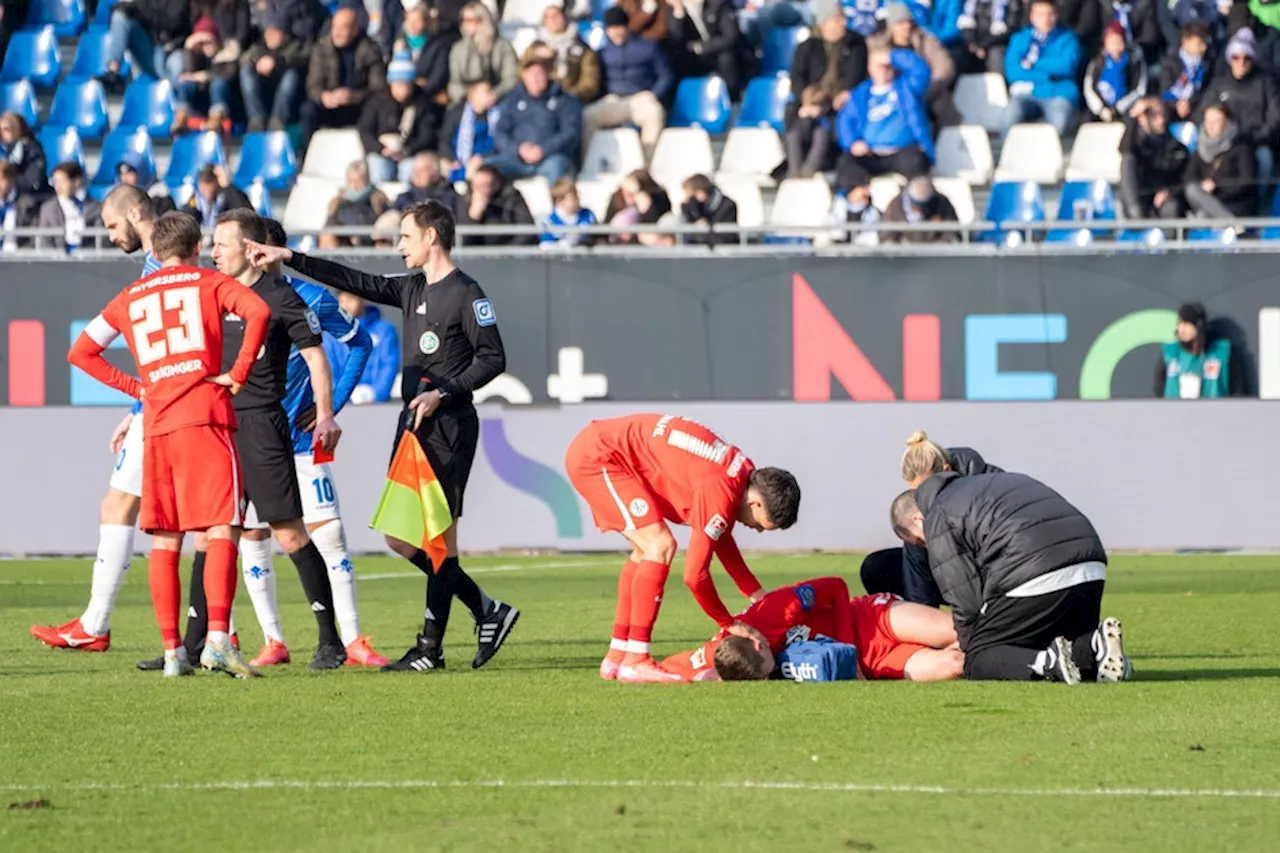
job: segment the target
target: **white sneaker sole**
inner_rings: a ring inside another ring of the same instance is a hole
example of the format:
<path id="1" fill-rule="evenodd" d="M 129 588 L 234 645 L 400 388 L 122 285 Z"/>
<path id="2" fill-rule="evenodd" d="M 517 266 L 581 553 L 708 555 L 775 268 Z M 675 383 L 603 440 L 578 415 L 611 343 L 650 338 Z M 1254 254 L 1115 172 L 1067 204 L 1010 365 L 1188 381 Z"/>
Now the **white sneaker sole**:
<path id="1" fill-rule="evenodd" d="M 1132 676 L 1132 664 L 1124 653 L 1123 642 L 1123 630 L 1121 622 L 1114 618 L 1106 618 L 1100 626 L 1100 634 L 1104 646 L 1102 658 L 1098 666 L 1097 683 L 1113 683 L 1130 680 Z"/>
<path id="2" fill-rule="evenodd" d="M 1072 659 L 1073 647 L 1071 641 L 1063 637 L 1057 637 L 1053 644 L 1058 656 L 1057 671 L 1060 682 L 1069 685 L 1075 685 L 1081 683 L 1082 679 L 1079 669 Z"/>

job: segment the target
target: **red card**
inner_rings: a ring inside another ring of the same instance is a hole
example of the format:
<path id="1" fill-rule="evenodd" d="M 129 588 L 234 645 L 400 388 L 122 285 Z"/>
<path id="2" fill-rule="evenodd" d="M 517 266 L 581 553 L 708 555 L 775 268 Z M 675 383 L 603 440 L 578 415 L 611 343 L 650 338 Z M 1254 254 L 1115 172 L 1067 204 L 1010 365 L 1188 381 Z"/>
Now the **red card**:
<path id="1" fill-rule="evenodd" d="M 322 464 L 332 462 L 335 458 L 333 453 L 323 450 L 321 443 L 318 439 L 314 442 L 313 451 L 313 462 L 316 464 Z"/>

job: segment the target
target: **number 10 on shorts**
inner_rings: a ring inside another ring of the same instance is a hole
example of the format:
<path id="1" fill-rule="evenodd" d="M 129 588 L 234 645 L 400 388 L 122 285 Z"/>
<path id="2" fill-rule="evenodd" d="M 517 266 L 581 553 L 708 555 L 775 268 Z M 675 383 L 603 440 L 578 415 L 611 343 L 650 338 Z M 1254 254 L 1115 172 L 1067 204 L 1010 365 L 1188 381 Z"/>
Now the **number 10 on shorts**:
<path id="1" fill-rule="evenodd" d="M 330 478 L 316 478 L 311 481 L 312 486 L 315 490 L 316 500 L 317 504 L 326 504 L 334 502 L 334 491 Z"/>

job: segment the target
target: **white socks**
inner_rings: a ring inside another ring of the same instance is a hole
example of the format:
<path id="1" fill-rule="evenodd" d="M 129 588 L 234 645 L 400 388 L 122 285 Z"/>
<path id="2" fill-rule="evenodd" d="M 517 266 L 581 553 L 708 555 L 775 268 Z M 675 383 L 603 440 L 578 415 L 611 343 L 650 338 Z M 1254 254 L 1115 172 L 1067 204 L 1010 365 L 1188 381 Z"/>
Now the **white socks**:
<path id="1" fill-rule="evenodd" d="M 107 634 L 110 629 L 110 615 L 133 554 L 133 543 L 136 529 L 132 526 L 102 524 L 100 528 L 99 546 L 92 574 L 91 598 L 87 609 L 81 618 L 82 627 L 88 634 L 99 636 Z"/>
<path id="2" fill-rule="evenodd" d="M 272 565 L 272 553 L 273 543 L 270 538 L 260 541 L 252 541 L 242 537 L 239 544 L 239 550 L 245 586 L 266 639 L 284 643 L 277 600 L 276 578 Z"/>
<path id="3" fill-rule="evenodd" d="M 346 549 L 345 538 L 341 520 L 335 518 L 310 533 L 311 538 L 323 558 L 328 569 L 328 576 L 333 598 L 335 618 L 342 642 L 346 647 L 359 638 L 359 625 L 353 564 Z"/>

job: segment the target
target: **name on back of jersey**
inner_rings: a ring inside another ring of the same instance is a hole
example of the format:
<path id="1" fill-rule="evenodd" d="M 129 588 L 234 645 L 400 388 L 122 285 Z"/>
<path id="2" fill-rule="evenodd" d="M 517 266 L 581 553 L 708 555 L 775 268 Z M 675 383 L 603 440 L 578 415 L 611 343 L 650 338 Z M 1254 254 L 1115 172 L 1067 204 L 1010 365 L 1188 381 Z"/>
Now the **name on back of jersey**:
<path id="1" fill-rule="evenodd" d="M 205 372 L 206 368 L 201 359 L 191 359 L 175 364 L 162 366 L 149 372 L 149 382 L 154 383 L 161 379 L 197 372 Z"/>
<path id="2" fill-rule="evenodd" d="M 135 285 L 129 290 L 130 294 L 135 294 L 156 287 L 179 283 L 198 281 L 203 277 L 201 272 L 187 272 L 160 276 Z"/>

